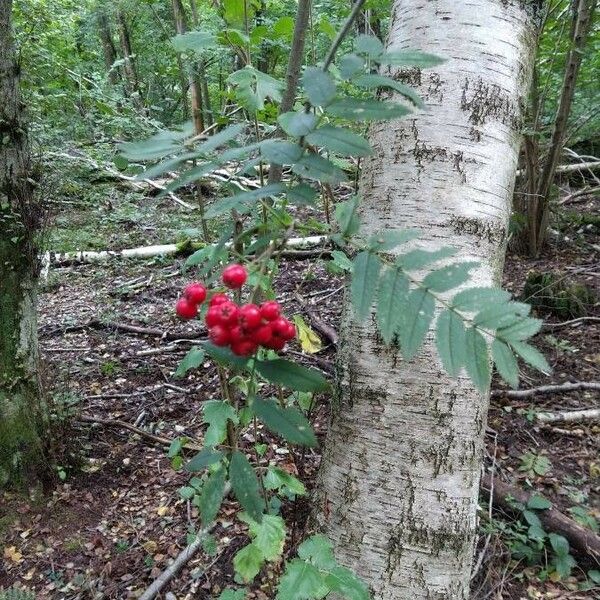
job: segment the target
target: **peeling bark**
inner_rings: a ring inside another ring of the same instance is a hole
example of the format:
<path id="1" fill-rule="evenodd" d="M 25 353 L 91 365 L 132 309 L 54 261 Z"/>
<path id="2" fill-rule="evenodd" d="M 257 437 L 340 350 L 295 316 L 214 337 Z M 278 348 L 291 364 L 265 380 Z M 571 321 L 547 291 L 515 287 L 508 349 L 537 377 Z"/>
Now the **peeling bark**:
<path id="1" fill-rule="evenodd" d="M 372 322 L 364 326 L 355 323 L 346 309 L 338 362 L 338 395 L 319 477 L 316 522 L 335 542 L 337 559 L 360 574 L 370 586 L 375 600 L 457 600 L 467 598 L 476 527 L 476 508 L 488 396 L 479 394 L 464 374 L 454 381 L 442 371 L 431 332 L 417 357 L 406 363 L 396 350 L 384 347 Z M 428 109 L 402 121 L 373 125 L 369 135 L 375 154 L 366 161 L 361 181 L 363 234 L 367 235 L 381 228 L 420 227 L 425 233 L 424 247 L 435 248 L 448 244 L 459 248 L 459 260 L 477 260 L 481 264 L 472 281 L 476 285 L 498 284 L 502 269 L 520 141 L 519 132 L 534 59 L 537 18 L 535 3 L 489 0 L 424 2 L 394 0 L 389 45 L 391 49 L 417 49 L 447 58 L 447 62 L 431 70 L 408 69 L 391 72 L 392 76 L 416 86 Z"/>

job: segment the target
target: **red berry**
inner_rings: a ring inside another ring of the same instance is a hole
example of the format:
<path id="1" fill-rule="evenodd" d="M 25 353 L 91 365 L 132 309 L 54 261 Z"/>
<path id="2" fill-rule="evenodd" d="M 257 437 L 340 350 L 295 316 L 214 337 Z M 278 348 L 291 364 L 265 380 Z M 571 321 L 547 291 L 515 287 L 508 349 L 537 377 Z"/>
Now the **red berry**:
<path id="1" fill-rule="evenodd" d="M 282 350 L 286 343 L 286 341 L 282 338 L 277 336 L 273 336 L 271 340 L 267 343 L 265 345 L 267 348 L 278 351 Z"/>
<path id="2" fill-rule="evenodd" d="M 256 343 L 260 345 L 265 346 L 272 340 L 273 334 L 270 324 L 262 325 L 252 332 L 251 339 Z"/>
<path id="3" fill-rule="evenodd" d="M 210 328 L 221 324 L 221 315 L 219 310 L 217 306 L 210 306 L 206 314 L 205 319 L 206 325 Z"/>
<path id="4" fill-rule="evenodd" d="M 211 298 L 209 302 L 210 307 L 211 306 L 216 306 L 225 302 L 231 301 L 230 300 L 230 299 L 226 294 L 222 293 L 215 293 Z"/>
<path id="5" fill-rule="evenodd" d="M 281 337 L 285 339 L 289 331 L 289 327 L 291 324 L 285 317 L 280 317 L 272 322 L 273 331 L 276 336 Z"/>
<path id="6" fill-rule="evenodd" d="M 176 306 L 176 313 L 182 318 L 187 319 L 191 319 L 197 316 L 198 312 L 197 305 L 190 302 L 187 298 L 183 297 L 177 301 Z"/>
<path id="7" fill-rule="evenodd" d="M 200 304 L 204 302 L 206 298 L 207 292 L 206 288 L 203 284 L 199 283 L 192 283 L 185 288 L 183 293 L 184 297 L 188 299 L 191 303 L 196 304 Z"/>
<path id="8" fill-rule="evenodd" d="M 265 320 L 269 321 L 273 321 L 280 316 L 280 306 L 278 302 L 274 301 L 267 301 L 262 304 L 260 308 L 261 315 Z"/>
<path id="9" fill-rule="evenodd" d="M 289 323 L 287 328 L 287 332 L 283 335 L 282 336 L 286 341 L 290 341 L 296 337 L 296 330 L 295 326 L 291 323 Z"/>
<path id="10" fill-rule="evenodd" d="M 249 356 L 253 354 L 257 351 L 257 344 L 250 340 L 243 339 L 236 342 L 231 343 L 231 349 L 234 354 L 241 356 Z"/>
<path id="11" fill-rule="evenodd" d="M 239 326 L 233 326 L 229 331 L 230 344 L 236 343 L 247 339 L 241 327 Z"/>
<path id="12" fill-rule="evenodd" d="M 241 307 L 239 313 L 239 322 L 242 328 L 248 331 L 256 329 L 261 323 L 261 313 L 259 307 L 253 304 L 246 304 Z"/>
<path id="13" fill-rule="evenodd" d="M 238 319 L 239 311 L 239 307 L 233 302 L 229 301 L 218 305 L 215 307 L 219 315 L 221 320 L 221 324 L 226 325 L 234 325 Z"/>
<path id="14" fill-rule="evenodd" d="M 212 343 L 216 346 L 225 346 L 229 344 L 230 340 L 230 334 L 228 330 L 224 327 L 220 325 L 214 325 L 209 331 L 209 338 Z"/>
<path id="15" fill-rule="evenodd" d="M 228 288 L 235 289 L 241 288 L 246 281 L 247 277 L 247 271 L 242 265 L 236 264 L 232 264 L 225 268 L 222 274 L 222 281 Z"/>

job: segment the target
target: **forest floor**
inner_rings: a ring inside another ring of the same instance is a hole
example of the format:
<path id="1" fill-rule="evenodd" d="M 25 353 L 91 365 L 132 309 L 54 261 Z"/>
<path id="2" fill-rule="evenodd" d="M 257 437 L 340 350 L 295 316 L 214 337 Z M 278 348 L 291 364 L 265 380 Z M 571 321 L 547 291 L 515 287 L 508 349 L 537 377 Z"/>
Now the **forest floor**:
<path id="1" fill-rule="evenodd" d="M 60 435 L 55 450 L 62 459 L 55 488 L 47 495 L 32 494 L 30 499 L 4 493 L 0 503 L 0 588 L 16 584 L 35 591 L 37 598 L 136 598 L 186 545 L 186 535 L 195 525 L 197 512 L 176 493 L 189 476 L 171 468 L 167 445 L 113 423 L 116 419 L 167 441 L 180 436 L 202 440 L 201 403 L 219 396 L 217 372 L 209 361 L 180 380 L 173 376 L 178 364 L 202 331 L 199 322 L 187 325 L 176 319 L 173 306 L 180 289 L 193 276 L 181 273 L 182 259 L 163 258 L 151 260 L 116 260 L 102 264 L 52 268 L 40 299 L 40 334 L 44 373 Z M 543 426 L 536 422 L 535 412 L 598 407 L 598 392 L 583 391 L 512 400 L 501 393 L 492 399 L 486 436 L 486 467 L 502 480 L 545 496 L 562 511 L 596 529 L 600 520 L 600 425 L 590 422 Z M 169 202 L 116 191 L 110 200 L 93 206 L 57 205 L 50 236 L 54 250 L 130 247 L 177 241 L 195 221 Z M 493 513 L 492 521 L 482 526 L 474 585 L 474 598 L 505 599 L 595 598 L 599 588 L 580 591 L 586 573 L 578 567 L 562 582 L 544 577 L 545 560 L 530 566 L 509 556 L 526 529 L 512 518 Z M 550 378 L 526 369 L 522 372 L 521 389 L 553 383 L 600 380 L 600 321 L 581 321 L 565 326 L 556 325 L 570 319 L 540 308 L 538 315 L 549 320 L 536 342 L 555 369 Z M 520 297 L 529 271 L 555 272 L 562 280 L 588 285 L 600 299 L 600 227 L 569 223 L 562 226 L 559 240 L 548 247 L 542 259 L 532 260 L 508 254 L 504 285 Z M 236 504 L 226 500 L 218 519 L 216 553 L 211 557 L 200 552 L 169 585 L 170 598 L 214 598 L 225 586 L 234 585 L 230 559 L 247 540 L 245 530 L 234 522 Z M 316 261 L 290 261 L 283 265 L 276 286 L 281 292 L 287 314 L 303 313 L 294 296 L 298 290 L 322 321 L 337 328 L 342 298 L 342 280 Z M 320 457 L 317 451 L 294 456 L 261 429 L 259 436 L 269 447 L 261 461 L 275 463 L 298 476 L 311 488 Z M 286 548 L 291 553 L 303 535 L 309 502 L 301 498 L 282 509 L 293 524 Z M 260 575 L 251 598 L 273 599 L 277 567 Z M 321 441 L 327 432 L 328 398 L 322 397 L 313 423 Z M 330 344 L 314 358 L 302 358 L 329 372 L 335 349 Z M 598 212 L 598 203 L 574 206 L 574 214 Z M 585 306 L 587 316 L 600 317 L 599 300 Z M 140 331 L 125 331 L 117 325 L 136 325 Z M 487 507 L 482 503 L 482 522 L 486 522 Z M 288 352 L 300 353 L 300 347 L 293 344 Z M 250 432 L 244 438 L 248 444 L 255 442 Z"/>

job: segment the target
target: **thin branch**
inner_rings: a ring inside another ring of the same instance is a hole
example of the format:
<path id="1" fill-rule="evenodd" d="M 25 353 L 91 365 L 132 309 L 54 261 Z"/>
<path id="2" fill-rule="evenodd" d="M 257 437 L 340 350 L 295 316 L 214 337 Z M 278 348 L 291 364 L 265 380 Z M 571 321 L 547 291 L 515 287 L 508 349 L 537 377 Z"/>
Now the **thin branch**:
<path id="1" fill-rule="evenodd" d="M 538 395 L 543 395 L 583 390 L 596 390 L 600 391 L 600 382 L 568 382 L 563 384 L 542 386 L 526 390 L 494 390 L 490 393 L 492 397 L 506 397 L 516 399 L 529 398 Z"/>
<path id="2" fill-rule="evenodd" d="M 361 9 L 365 3 L 366 0 L 357 0 L 352 10 L 331 46 L 325 59 L 322 70 L 327 71 L 335 56 L 338 49 L 351 27 Z"/>
<path id="3" fill-rule="evenodd" d="M 537 420 L 543 423 L 576 422 L 600 420 L 600 408 L 594 408 L 596 409 L 591 409 L 575 411 L 568 411 L 552 413 L 550 412 L 541 412 L 536 415 Z"/>

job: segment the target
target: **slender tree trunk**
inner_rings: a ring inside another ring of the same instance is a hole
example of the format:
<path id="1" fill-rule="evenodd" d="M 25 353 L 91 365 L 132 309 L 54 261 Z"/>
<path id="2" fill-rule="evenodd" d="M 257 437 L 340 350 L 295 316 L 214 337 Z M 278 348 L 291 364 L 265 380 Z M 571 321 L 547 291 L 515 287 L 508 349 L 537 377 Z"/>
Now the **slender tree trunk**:
<path id="1" fill-rule="evenodd" d="M 96 21 L 97 22 L 98 32 L 102 47 L 105 64 L 109 81 L 112 85 L 116 85 L 119 79 L 119 75 L 117 70 L 113 66 L 117 59 L 116 49 L 114 45 L 109 21 L 105 12 L 100 8 L 97 14 Z"/>
<path id="2" fill-rule="evenodd" d="M 346 309 L 338 363 L 338 393 L 321 468 L 315 506 L 317 524 L 334 540 L 337 558 L 366 579 L 376 600 L 459 600 L 467 598 L 476 527 L 476 509 L 488 397 L 477 392 L 464 373 L 457 381 L 447 377 L 440 364 L 432 333 L 417 357 L 406 363 L 397 351 L 384 347 L 373 326 L 356 324 Z M 451 244 L 458 249 L 458 258 L 481 262 L 472 283 L 485 286 L 500 282 L 520 143 L 520 130 L 534 60 L 538 3 L 475 0 L 471 2 L 394 0 L 389 45 L 393 50 L 416 49 L 446 57 L 447 61 L 434 69 L 394 71 L 393 75 L 414 85 L 427 103 L 427 111 L 416 113 L 409 119 L 373 125 L 369 135 L 375 153 L 365 164 L 362 179 L 362 233 L 366 236 L 381 228 L 399 229 L 416 226 L 425 232 L 423 246 L 433 248 Z"/>
<path id="3" fill-rule="evenodd" d="M 143 105 L 137 71 L 131 45 L 131 40 L 128 26 L 126 16 L 120 8 L 117 13 L 118 30 L 120 43 L 124 61 L 124 68 L 125 78 L 129 94 L 137 107 L 141 108 Z"/>
<path id="4" fill-rule="evenodd" d="M 531 232 L 530 239 L 530 253 L 535 256 L 539 255 L 545 240 L 548 218 L 549 196 L 557 165 L 563 149 L 566 130 L 575 90 L 577 78 L 584 52 L 586 42 L 591 26 L 595 9 L 597 4 L 597 0 L 574 0 L 573 5 L 573 24 L 571 30 L 571 49 L 568 55 L 558 109 L 555 117 L 549 149 L 538 183 L 536 194 L 532 197 L 528 217 Z"/>
<path id="5" fill-rule="evenodd" d="M 202 132 L 205 128 L 203 119 L 202 98 L 202 93 L 200 85 L 191 68 L 188 75 L 190 93 L 190 97 L 192 117 L 196 133 Z M 172 0 L 173 11 L 176 27 L 178 34 L 185 34 L 188 30 L 187 18 L 184 7 L 181 0 Z"/>
<path id="6" fill-rule="evenodd" d="M 1 0 L 0 5 L 0 485 L 19 485 L 41 476 L 45 469 L 41 436 L 45 413 L 41 392 L 38 367 L 37 326 L 36 310 L 37 302 L 36 286 L 38 269 L 37 251 L 35 241 L 40 219 L 39 208 L 33 200 L 33 186 L 26 129 L 22 116 L 18 84 L 19 66 L 16 59 L 11 22 L 12 0 Z"/>
<path id="7" fill-rule="evenodd" d="M 213 117 L 210 96 L 208 86 L 208 81 L 206 71 L 206 63 L 203 58 L 198 61 L 198 77 L 201 90 L 204 121 L 205 127 L 210 127 L 213 123 Z M 190 4 L 192 12 L 192 17 L 195 29 L 199 27 L 199 15 L 196 2 L 195 0 L 190 0 Z"/>
<path id="8" fill-rule="evenodd" d="M 298 87 L 304 54 L 305 43 L 311 11 L 311 0 L 299 0 L 297 12 L 295 20 L 295 25 L 289 59 L 286 72 L 286 85 L 279 110 L 280 114 L 291 111 L 293 108 Z M 271 183 L 276 183 L 281 180 L 282 172 L 281 166 L 272 164 L 270 168 L 268 182 Z"/>

